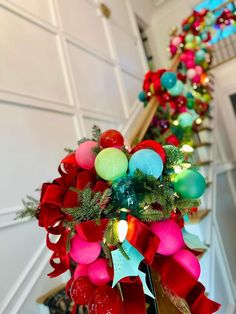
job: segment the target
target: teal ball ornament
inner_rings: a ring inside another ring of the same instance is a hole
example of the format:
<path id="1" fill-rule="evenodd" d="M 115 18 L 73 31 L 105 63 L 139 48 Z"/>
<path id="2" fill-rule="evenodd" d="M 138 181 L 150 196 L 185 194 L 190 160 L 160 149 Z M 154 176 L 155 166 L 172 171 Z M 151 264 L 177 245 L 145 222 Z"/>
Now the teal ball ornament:
<path id="1" fill-rule="evenodd" d="M 136 170 L 140 170 L 143 174 L 152 176 L 158 179 L 161 175 L 163 170 L 163 163 L 162 159 L 159 154 L 158 154 L 154 151 L 150 149 L 141 149 L 133 154 L 129 161 L 129 172 L 132 177 L 135 174 Z"/>
<path id="2" fill-rule="evenodd" d="M 168 93 L 169 92 L 171 96 L 177 96 L 181 95 L 184 89 L 184 84 L 181 82 L 183 81 L 177 80 L 175 85 L 172 88 L 168 89 Z"/>
<path id="3" fill-rule="evenodd" d="M 143 91 L 141 91 L 138 96 L 138 97 L 141 102 L 145 102 L 147 100 L 147 96 L 145 92 Z"/>
<path id="4" fill-rule="evenodd" d="M 186 112 L 182 113 L 178 116 L 178 118 L 179 126 L 183 128 L 192 127 L 193 121 L 194 120 L 193 117 L 190 113 Z"/>
<path id="5" fill-rule="evenodd" d="M 118 178 L 117 179 L 113 181 L 112 188 L 112 199 L 114 203 L 117 208 L 125 208 L 133 210 L 137 209 L 139 204 L 138 197 L 136 193 L 136 191 L 134 183 L 131 177 L 127 176 L 122 177 Z"/>
<path id="6" fill-rule="evenodd" d="M 167 71 L 163 73 L 160 80 L 161 82 L 162 87 L 167 88 L 165 89 L 169 89 L 173 87 L 174 87 L 177 81 L 177 78 L 176 73 Z"/>
<path id="7" fill-rule="evenodd" d="M 175 179 L 173 184 L 175 192 L 179 194 L 183 199 L 196 199 L 202 196 L 203 195 L 206 188 L 206 182 L 204 178 L 198 171 L 192 169 L 188 169 L 176 175 Z"/>
<path id="8" fill-rule="evenodd" d="M 197 64 L 198 62 L 198 64 L 204 61 L 206 57 L 206 55 L 204 51 L 202 50 L 198 50 L 195 55 L 195 60 Z"/>

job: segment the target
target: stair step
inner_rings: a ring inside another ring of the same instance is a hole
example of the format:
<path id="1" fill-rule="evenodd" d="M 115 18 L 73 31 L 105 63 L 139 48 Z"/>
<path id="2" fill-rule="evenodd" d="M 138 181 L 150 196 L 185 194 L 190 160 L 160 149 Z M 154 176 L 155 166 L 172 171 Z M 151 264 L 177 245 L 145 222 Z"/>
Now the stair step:
<path id="1" fill-rule="evenodd" d="M 189 221 L 185 222 L 188 224 L 196 224 L 200 222 L 208 215 L 211 210 L 209 209 L 203 209 L 201 210 L 196 211 L 198 212 L 190 213 L 188 215 Z"/>

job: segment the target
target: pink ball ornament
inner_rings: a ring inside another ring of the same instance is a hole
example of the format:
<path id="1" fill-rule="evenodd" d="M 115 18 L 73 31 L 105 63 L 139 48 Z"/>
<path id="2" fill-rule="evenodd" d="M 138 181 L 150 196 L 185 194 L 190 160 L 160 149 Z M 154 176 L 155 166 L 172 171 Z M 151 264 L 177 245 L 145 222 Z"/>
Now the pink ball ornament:
<path id="1" fill-rule="evenodd" d="M 177 51 L 177 47 L 175 45 L 171 44 L 170 43 L 169 50 L 170 48 L 170 52 L 173 56 Z"/>
<path id="2" fill-rule="evenodd" d="M 200 275 L 201 267 L 200 269 L 200 264 L 198 260 L 194 254 L 189 251 L 185 249 L 182 249 L 177 252 L 177 253 L 173 255 L 173 258 L 184 268 L 185 268 L 197 281 Z"/>
<path id="3" fill-rule="evenodd" d="M 175 36 L 172 40 L 172 44 L 176 46 L 178 46 L 182 41 L 180 37 L 178 35 L 176 38 Z"/>
<path id="4" fill-rule="evenodd" d="M 189 79 L 193 79 L 194 76 L 196 76 L 196 70 L 191 68 L 192 69 L 187 70 L 187 76 Z"/>
<path id="5" fill-rule="evenodd" d="M 179 251 L 183 246 L 184 248 L 184 242 L 182 233 L 181 229 L 178 225 L 177 223 L 170 219 L 166 220 L 152 223 L 150 229 L 160 240 L 159 246 L 157 250 L 157 254 L 158 253 L 166 256 L 174 254 Z"/>
<path id="6" fill-rule="evenodd" d="M 201 66 L 197 65 L 195 68 L 196 74 L 201 75 L 203 72 L 203 70 Z"/>
<path id="7" fill-rule="evenodd" d="M 78 235 L 76 235 L 72 238 L 71 243 L 70 252 L 69 252 L 72 259 L 78 263 L 83 265 L 92 263 L 93 262 L 97 259 L 100 254 L 101 250 L 101 244 L 98 242 L 89 242 L 83 239 Z"/>
<path id="8" fill-rule="evenodd" d="M 185 62 L 187 68 L 190 69 L 195 68 L 195 61 L 190 59 Z"/>
<path id="9" fill-rule="evenodd" d="M 78 146 L 77 151 L 76 149 L 75 157 L 78 164 L 81 168 L 88 170 L 92 169 L 94 166 L 96 155 L 93 151 L 93 150 L 98 144 L 97 142 L 93 141 L 86 141 Z"/>
<path id="10" fill-rule="evenodd" d="M 192 82 L 198 84 L 200 83 L 201 79 L 200 75 L 196 75 L 192 78 Z"/>
<path id="11" fill-rule="evenodd" d="M 108 283 L 112 280 L 111 271 L 110 273 L 107 259 L 103 258 L 99 258 L 91 264 L 88 268 L 88 276 L 91 282 L 95 284 L 96 285 L 100 286 L 104 285 Z"/>
<path id="12" fill-rule="evenodd" d="M 80 277 L 83 277 L 88 275 L 88 269 L 89 265 L 86 265 L 78 264 L 75 270 L 73 275 L 74 279 L 76 279 Z"/>

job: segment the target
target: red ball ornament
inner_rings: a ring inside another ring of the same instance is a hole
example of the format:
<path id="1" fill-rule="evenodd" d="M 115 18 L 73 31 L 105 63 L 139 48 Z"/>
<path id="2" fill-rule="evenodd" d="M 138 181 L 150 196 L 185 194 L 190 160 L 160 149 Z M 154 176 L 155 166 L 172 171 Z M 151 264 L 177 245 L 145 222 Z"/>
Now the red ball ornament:
<path id="1" fill-rule="evenodd" d="M 88 309 L 88 313 L 91 314 L 122 314 L 124 313 L 124 309 L 122 301 L 120 295 L 116 289 L 114 288 L 113 290 L 110 286 L 104 285 L 106 286 L 101 286 L 96 289 L 92 297 L 89 302 Z"/>
<path id="2" fill-rule="evenodd" d="M 76 304 L 83 305 L 87 305 L 92 297 L 96 286 L 86 277 L 81 277 L 79 278 L 74 280 L 71 285 L 70 290 L 70 295 L 73 300 Z"/>
<path id="3" fill-rule="evenodd" d="M 177 137 L 173 134 L 171 135 L 170 136 L 166 138 L 166 143 L 171 145 L 178 146 L 179 146 L 180 143 Z"/>
<path id="4" fill-rule="evenodd" d="M 172 97 L 168 92 L 164 92 L 161 96 L 161 102 L 164 103 L 169 102 L 170 101 Z"/>
<path id="5" fill-rule="evenodd" d="M 104 148 L 112 147 L 119 148 L 123 146 L 124 144 L 124 139 L 122 135 L 119 131 L 112 129 L 111 129 L 102 133 L 99 138 L 99 144 Z"/>
<path id="6" fill-rule="evenodd" d="M 134 147 L 131 152 L 133 154 L 138 151 L 142 149 L 151 149 L 155 151 L 161 158 L 164 164 L 166 161 L 166 153 L 162 145 L 157 142 L 153 140 L 146 140 L 141 142 Z"/>
<path id="7" fill-rule="evenodd" d="M 181 95 L 177 97 L 176 98 L 176 103 L 178 108 L 185 107 L 186 107 L 187 103 L 187 100 L 185 96 Z"/>

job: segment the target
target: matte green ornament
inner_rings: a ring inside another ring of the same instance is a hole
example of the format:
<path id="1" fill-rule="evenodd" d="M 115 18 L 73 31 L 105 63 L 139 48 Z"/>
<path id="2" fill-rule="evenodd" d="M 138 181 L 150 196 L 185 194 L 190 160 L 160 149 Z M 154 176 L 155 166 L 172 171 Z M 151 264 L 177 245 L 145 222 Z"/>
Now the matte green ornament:
<path id="1" fill-rule="evenodd" d="M 117 178 L 121 176 L 125 175 L 128 168 L 128 161 L 126 156 L 120 149 L 114 148 L 106 148 L 101 151 L 97 156 L 95 160 L 95 168 L 98 175 L 105 180 L 110 181 L 112 181 Z"/>
<path id="2" fill-rule="evenodd" d="M 196 199 L 202 196 L 204 193 L 206 187 L 206 183 L 204 177 L 197 171 L 192 169 L 188 169 L 184 171 L 176 175 L 176 176 L 173 183 L 175 191 L 184 199 Z"/>
<path id="3" fill-rule="evenodd" d="M 179 126 L 183 128 L 190 127 L 192 126 L 193 122 L 193 117 L 190 113 L 186 112 L 182 113 L 178 116 L 178 118 Z"/>

